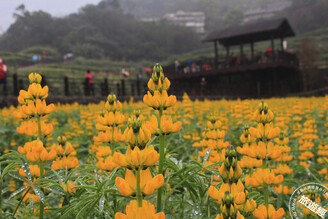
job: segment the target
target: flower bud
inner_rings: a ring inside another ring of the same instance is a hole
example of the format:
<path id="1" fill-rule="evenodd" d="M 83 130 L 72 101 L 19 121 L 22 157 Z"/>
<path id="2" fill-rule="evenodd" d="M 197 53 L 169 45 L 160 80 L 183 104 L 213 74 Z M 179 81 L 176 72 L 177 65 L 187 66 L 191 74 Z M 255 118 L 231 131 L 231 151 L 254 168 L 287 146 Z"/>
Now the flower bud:
<path id="1" fill-rule="evenodd" d="M 57 140 L 59 145 L 63 145 L 64 146 L 65 145 L 67 140 L 65 136 L 58 136 Z"/>

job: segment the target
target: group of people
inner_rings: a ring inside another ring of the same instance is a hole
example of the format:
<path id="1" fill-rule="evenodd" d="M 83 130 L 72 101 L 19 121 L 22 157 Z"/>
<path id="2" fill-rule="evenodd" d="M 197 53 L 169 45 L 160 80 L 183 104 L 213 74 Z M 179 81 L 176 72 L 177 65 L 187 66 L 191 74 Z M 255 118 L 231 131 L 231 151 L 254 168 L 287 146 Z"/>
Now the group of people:
<path id="1" fill-rule="evenodd" d="M 185 74 L 193 72 L 198 72 L 202 70 L 208 71 L 212 69 L 213 66 L 212 65 L 210 61 L 208 61 L 202 65 L 197 64 L 194 60 L 188 60 L 188 61 L 186 66 L 182 66 L 178 60 L 175 60 L 174 64 L 175 68 L 175 73 L 185 73 Z"/>
<path id="2" fill-rule="evenodd" d="M 274 56 L 274 52 L 271 47 L 268 47 L 266 51 L 264 53 L 260 51 L 255 54 L 254 59 L 255 60 L 252 60 L 248 57 L 251 55 L 246 56 L 244 55 L 241 57 L 235 56 L 232 52 L 227 58 L 227 64 L 229 67 L 233 66 L 237 66 L 243 64 L 249 64 L 253 63 L 258 64 L 272 60 Z"/>

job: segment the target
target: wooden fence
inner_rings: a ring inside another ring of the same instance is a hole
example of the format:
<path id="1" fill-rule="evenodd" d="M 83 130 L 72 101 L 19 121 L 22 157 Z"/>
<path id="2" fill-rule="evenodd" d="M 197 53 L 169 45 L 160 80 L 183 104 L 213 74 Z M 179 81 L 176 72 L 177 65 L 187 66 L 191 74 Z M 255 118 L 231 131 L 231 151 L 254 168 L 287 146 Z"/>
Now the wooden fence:
<path id="1" fill-rule="evenodd" d="M 88 81 L 83 78 L 66 77 L 46 76 L 42 76 L 43 78 L 41 84 L 43 86 L 47 85 L 49 88 L 49 95 L 54 96 L 64 96 L 68 97 L 85 96 L 90 96 L 99 97 L 106 96 L 111 93 L 115 94 L 119 97 L 125 98 L 129 97 L 141 98 L 146 92 L 147 86 L 147 79 L 130 79 L 128 78 L 124 79 L 110 80 L 107 78 L 99 79 L 95 79 L 92 85 L 88 83 Z M 0 96 L 9 95 L 18 96 L 21 89 L 27 89 L 29 85 L 28 77 L 24 76 L 20 76 L 16 74 L 12 75 L 7 77 L 6 89 L 5 93 L 1 87 L 0 90 Z"/>

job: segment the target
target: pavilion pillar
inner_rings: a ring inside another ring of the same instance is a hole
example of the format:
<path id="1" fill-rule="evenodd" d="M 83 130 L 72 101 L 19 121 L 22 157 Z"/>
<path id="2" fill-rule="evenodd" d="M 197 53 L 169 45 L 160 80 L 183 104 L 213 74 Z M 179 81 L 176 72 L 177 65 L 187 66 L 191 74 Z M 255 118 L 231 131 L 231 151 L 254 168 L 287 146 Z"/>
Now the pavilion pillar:
<path id="1" fill-rule="evenodd" d="M 273 60 L 275 60 L 275 54 L 274 43 L 274 39 L 272 36 L 271 41 L 272 55 Z"/>
<path id="2" fill-rule="evenodd" d="M 230 50 L 229 46 L 226 46 L 226 55 L 228 58 L 230 54 Z"/>
<path id="3" fill-rule="evenodd" d="M 243 44 L 241 44 L 240 47 L 240 63 L 243 64 L 244 60 L 243 48 Z"/>
<path id="4" fill-rule="evenodd" d="M 254 44 L 252 41 L 250 45 L 251 49 L 251 61 L 253 64 L 254 60 Z"/>
<path id="5" fill-rule="evenodd" d="M 281 51 L 284 52 L 283 41 L 284 43 L 284 39 L 285 38 L 281 37 L 280 45 L 281 47 Z"/>
<path id="6" fill-rule="evenodd" d="M 217 40 L 214 41 L 215 56 L 214 65 L 216 66 L 214 66 L 216 70 L 218 67 L 218 51 Z"/>

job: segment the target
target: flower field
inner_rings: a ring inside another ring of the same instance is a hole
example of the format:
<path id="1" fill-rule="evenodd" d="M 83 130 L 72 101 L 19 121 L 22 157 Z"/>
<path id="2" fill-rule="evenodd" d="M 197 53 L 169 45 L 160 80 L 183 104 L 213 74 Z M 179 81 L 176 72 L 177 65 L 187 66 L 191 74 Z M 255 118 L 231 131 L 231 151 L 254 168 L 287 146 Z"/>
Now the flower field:
<path id="1" fill-rule="evenodd" d="M 77 104 L 47 104 L 48 86 L 40 87 L 41 75 L 34 73 L 29 74 L 30 85 L 26 91 L 21 90 L 18 99 L 19 106 L 1 110 L 0 129 L 0 218 L 112 218 L 121 219 L 180 218 L 291 218 L 289 212 L 289 200 L 294 190 L 303 184 L 313 182 L 328 186 L 328 130 L 328 97 L 267 99 L 263 101 L 259 100 L 245 100 L 193 101 L 185 94 L 182 101 L 178 101 L 174 95 L 169 95 L 170 86 L 174 86 L 165 76 L 161 67 L 156 65 L 148 84 L 148 91 L 141 102 L 120 102 L 114 94 L 109 95 L 105 101 L 98 104 L 81 105 Z M 299 211 L 308 218 L 323 218 L 328 207 L 327 198 L 314 190 L 307 194 L 308 198 L 322 206 L 320 211 L 312 211 L 299 204 Z"/>

